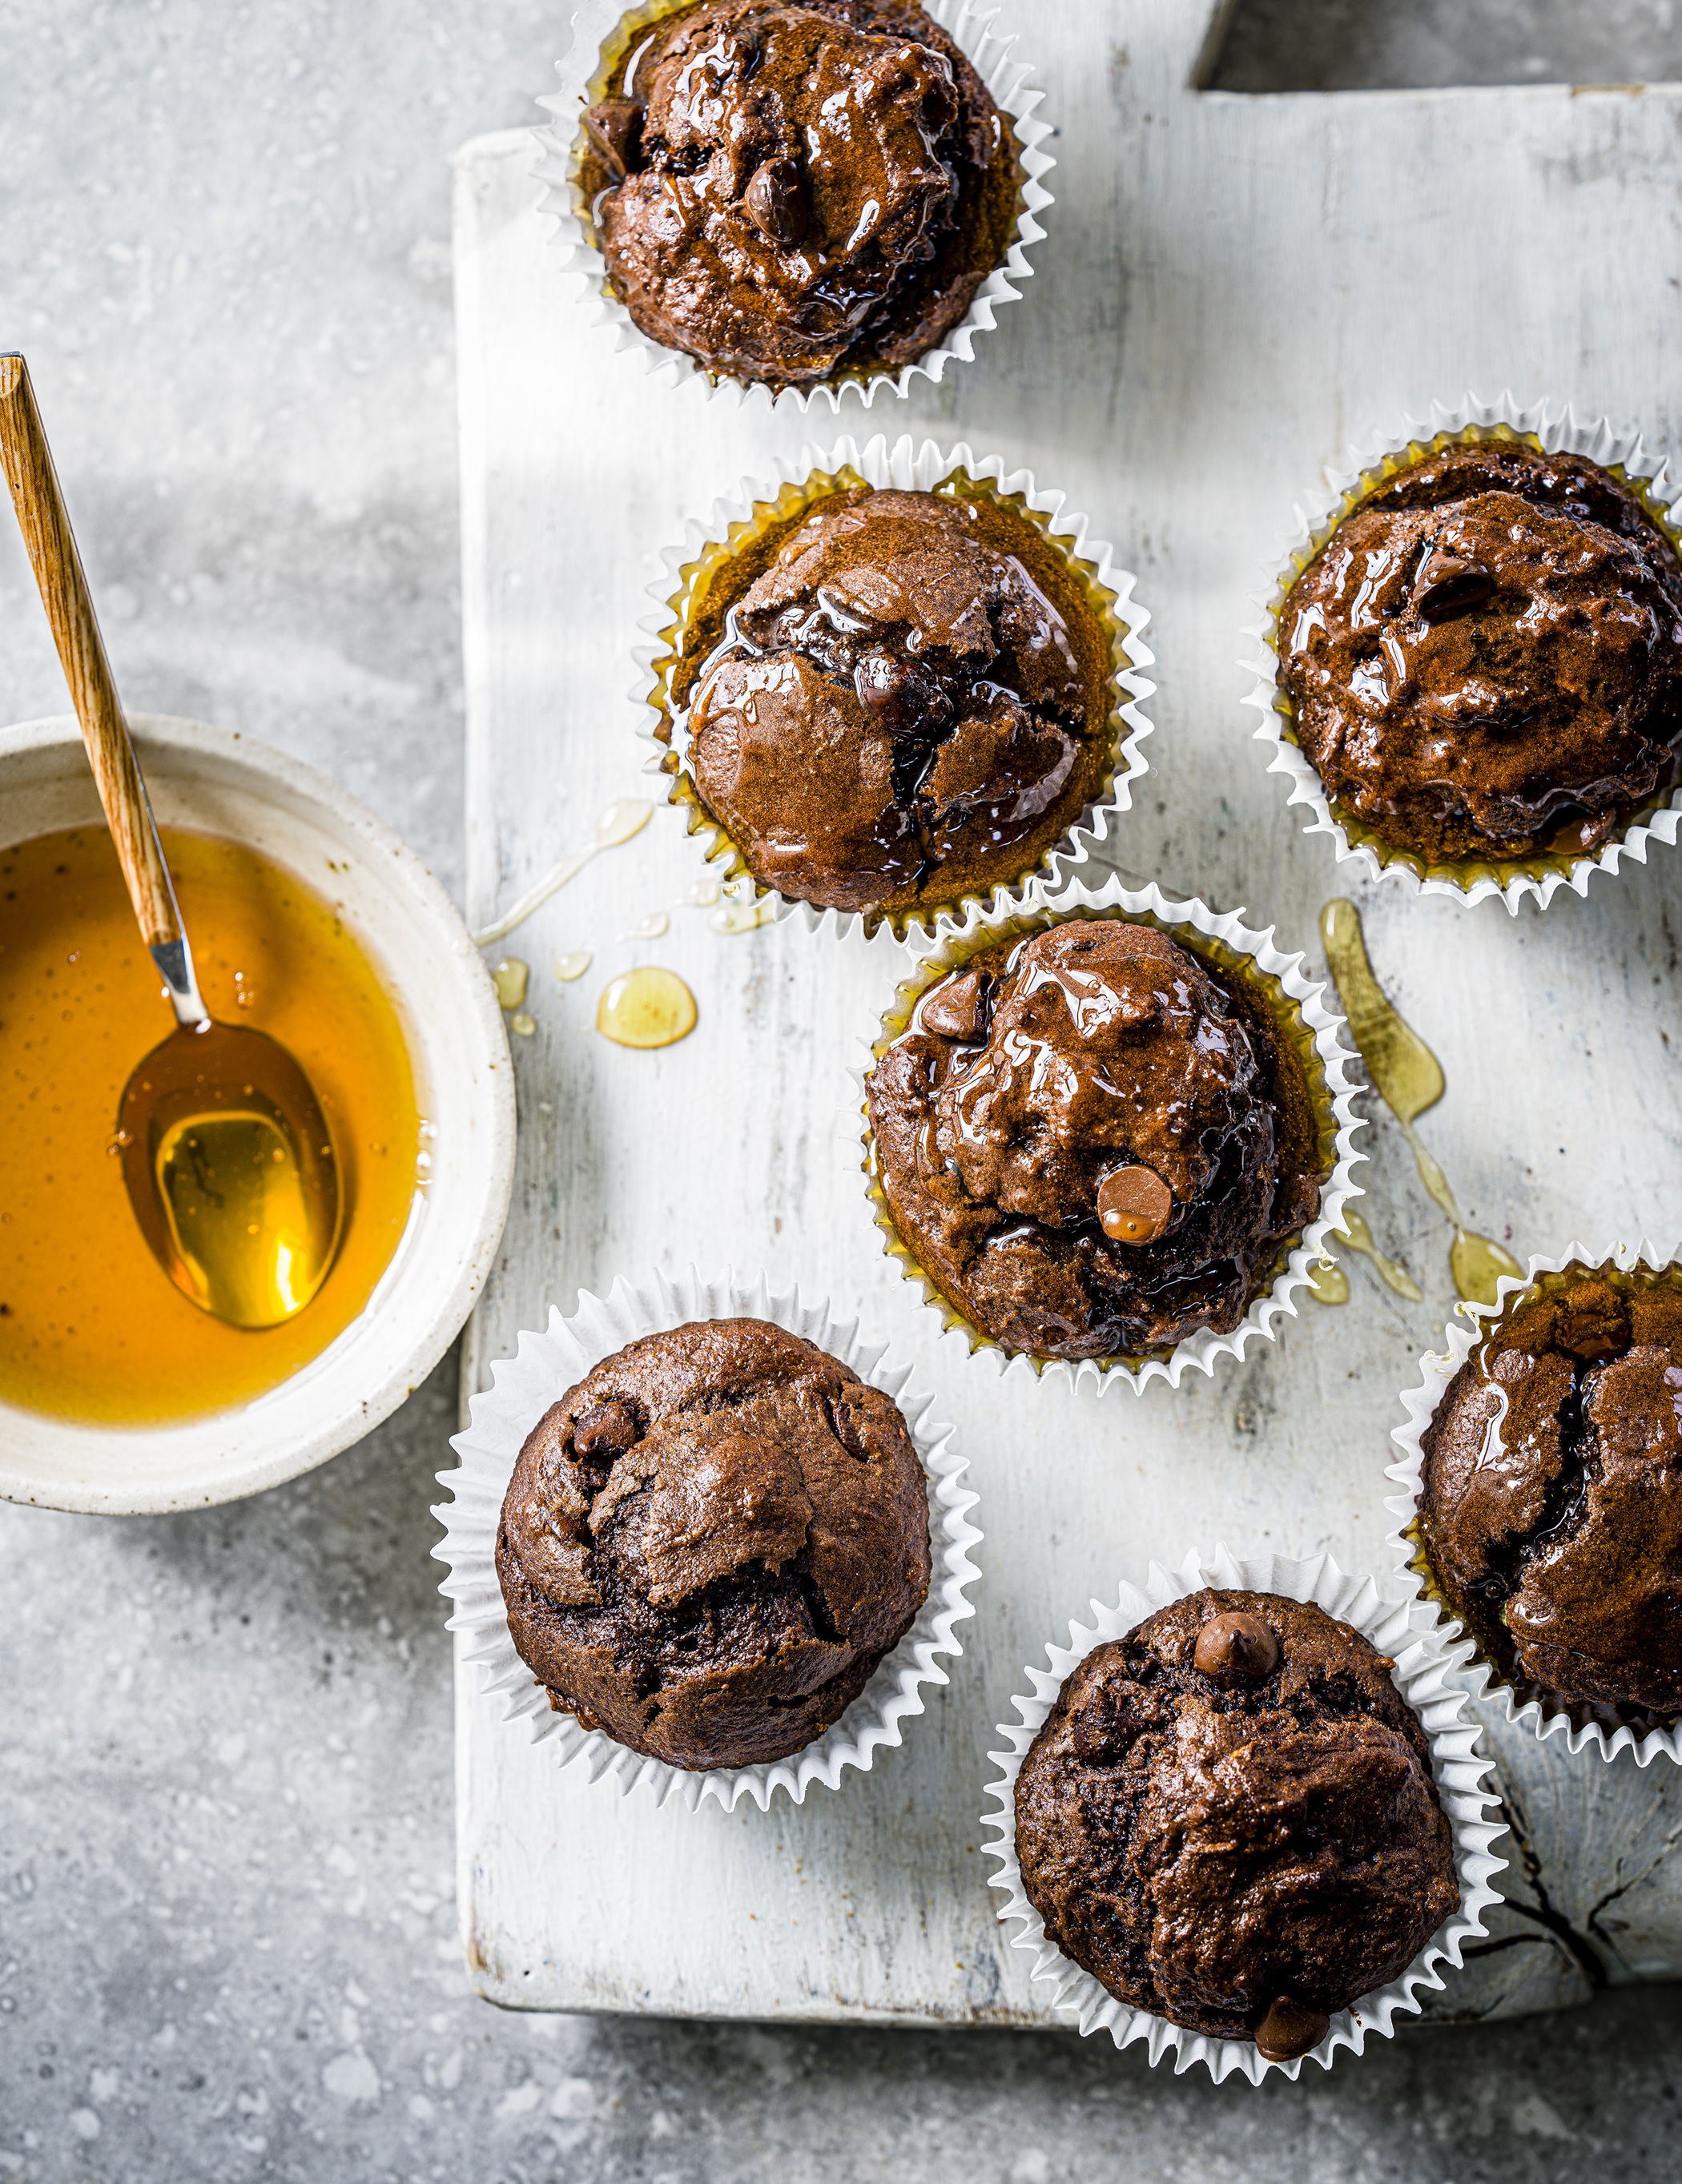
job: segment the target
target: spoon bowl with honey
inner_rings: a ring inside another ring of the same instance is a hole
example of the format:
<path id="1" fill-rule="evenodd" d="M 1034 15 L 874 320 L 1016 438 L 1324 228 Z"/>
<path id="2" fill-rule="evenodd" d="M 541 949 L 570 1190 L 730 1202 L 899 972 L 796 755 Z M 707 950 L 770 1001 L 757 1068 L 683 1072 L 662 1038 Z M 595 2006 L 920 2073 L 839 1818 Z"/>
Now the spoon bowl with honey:
<path id="1" fill-rule="evenodd" d="M 164 1272 L 197 1306 L 234 1327 L 255 1329 L 276 1326 L 308 1306 L 331 1269 L 343 1229 L 343 1201 L 331 1134 L 313 1086 L 292 1054 L 266 1033 L 213 1021 L 202 997 L 176 897 L 117 693 L 23 358 L 0 354 L 0 457 L 73 699 L 100 797 L 140 929 L 176 1017 L 176 1028 L 137 1066 L 122 1092 L 114 1142 L 137 1223 Z"/>

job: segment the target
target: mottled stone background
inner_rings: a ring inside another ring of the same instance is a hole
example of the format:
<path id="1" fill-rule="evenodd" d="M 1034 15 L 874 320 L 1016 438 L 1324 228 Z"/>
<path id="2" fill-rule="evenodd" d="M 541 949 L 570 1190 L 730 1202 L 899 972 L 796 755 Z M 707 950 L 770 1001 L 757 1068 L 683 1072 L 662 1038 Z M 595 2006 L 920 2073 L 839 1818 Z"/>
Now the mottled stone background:
<path id="1" fill-rule="evenodd" d="M 0 1510 L 5 1613 L 0 1705 L 0 2176 L 166 2183 L 261 2178 L 822 2180 L 1123 2178 L 1443 2184 L 1596 2173 L 1607 2184 L 1675 2174 L 1681 1995 L 1628 1992 L 1570 2018 L 1412 2033 L 1300 2086 L 1211 2088 L 1067 2036 L 844 2034 L 500 2016 L 468 1992 L 453 1918 L 450 1666 L 427 1507 L 454 1414 L 453 1358 L 384 1429 L 309 1479 L 231 1509 L 168 1521 L 108 1522 Z M 0 343 L 29 354 L 122 685 L 135 707 L 184 713 L 287 743 L 387 815 L 459 893 L 461 766 L 447 154 L 471 133 L 526 121 L 565 37 L 565 0 L 0 0 Z M 1628 81 L 1682 74 L 1682 25 L 1663 0 L 1245 0 L 1216 81 L 1235 90 L 1501 81 Z M 56 664 L 15 538 L 0 524 L 0 705 L 12 720 L 64 709 Z M 1126 0 L 1056 0 L 1106 14 Z"/>

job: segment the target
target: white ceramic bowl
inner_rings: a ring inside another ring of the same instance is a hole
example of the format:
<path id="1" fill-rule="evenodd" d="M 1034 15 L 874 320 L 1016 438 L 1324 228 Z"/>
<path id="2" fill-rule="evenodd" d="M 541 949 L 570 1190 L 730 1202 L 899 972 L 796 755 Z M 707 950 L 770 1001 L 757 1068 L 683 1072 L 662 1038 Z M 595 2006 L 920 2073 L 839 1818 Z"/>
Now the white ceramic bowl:
<path id="1" fill-rule="evenodd" d="M 174 1424 L 128 1429 L 48 1417 L 0 1402 L 0 1497 L 82 1513 L 151 1513 L 236 1500 L 302 1474 L 359 1440 L 393 1411 L 431 1370 L 462 1325 L 495 1258 L 511 1190 L 515 1139 L 514 1079 L 502 1018 L 487 972 L 454 904 L 402 840 L 335 783 L 270 746 L 202 723 L 141 714 L 130 722 L 159 821 L 245 842 L 318 890 L 326 859 L 334 861 L 333 897 L 398 1011 L 422 1113 L 437 1125 L 437 1156 L 428 1188 L 365 1311 L 320 1355 L 277 1388 L 245 1406 Z M 76 722 L 67 716 L 0 730 L 0 846 L 101 818 Z"/>

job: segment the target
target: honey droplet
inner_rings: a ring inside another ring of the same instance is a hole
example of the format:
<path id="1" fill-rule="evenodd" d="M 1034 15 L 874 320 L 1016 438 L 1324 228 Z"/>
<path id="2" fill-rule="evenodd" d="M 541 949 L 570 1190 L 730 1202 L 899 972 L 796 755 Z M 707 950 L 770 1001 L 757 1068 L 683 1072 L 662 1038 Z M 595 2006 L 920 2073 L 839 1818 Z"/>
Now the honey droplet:
<path id="1" fill-rule="evenodd" d="M 1407 1271 L 1378 1249 L 1367 1223 L 1361 1213 L 1351 1207 L 1345 1209 L 1341 1217 L 1341 1227 L 1351 1249 L 1369 1257 L 1383 1279 L 1392 1290 L 1416 1303 L 1423 1301 L 1423 1292 Z"/>
<path id="2" fill-rule="evenodd" d="M 504 1011 L 518 1010 L 523 1006 L 526 994 L 529 975 L 529 965 L 519 958 L 505 958 L 498 961 L 493 967 L 492 975 L 498 1005 Z"/>
<path id="3" fill-rule="evenodd" d="M 649 939 L 663 937 L 669 929 L 670 919 L 668 912 L 662 908 L 649 913 L 638 920 L 626 938 L 632 939 Z"/>
<path id="4" fill-rule="evenodd" d="M 712 931 L 723 935 L 733 935 L 748 932 L 772 922 L 776 914 L 775 899 L 768 896 L 751 903 L 735 901 L 727 903 L 713 912 L 708 922 Z"/>
<path id="5" fill-rule="evenodd" d="M 1492 1305 L 1496 1301 L 1499 1280 L 1503 1274 L 1522 1279 L 1523 1270 L 1514 1257 L 1490 1239 L 1463 1230 L 1456 1237 L 1451 1251 L 1451 1269 L 1459 1296 L 1466 1301 Z"/>
<path id="6" fill-rule="evenodd" d="M 512 1033 L 521 1037 L 529 1037 L 535 1034 L 537 1028 L 535 1017 L 522 1011 L 510 1016 L 509 1028 Z"/>
<path id="7" fill-rule="evenodd" d="M 582 977 L 593 961 L 592 951 L 583 950 L 562 954 L 554 959 L 554 969 L 557 979 L 564 983 L 571 983 Z"/>
<path id="8" fill-rule="evenodd" d="M 710 880 L 700 880 L 692 883 L 686 892 L 684 898 L 685 905 L 692 907 L 710 907 L 719 901 L 721 890 L 719 883 Z"/>
<path id="9" fill-rule="evenodd" d="M 1329 1306 L 1339 1306 L 1347 1302 L 1350 1294 L 1348 1280 L 1341 1268 L 1332 1262 L 1321 1260 L 1310 1270 L 1307 1285 L 1309 1292 L 1320 1305 Z"/>
<path id="10" fill-rule="evenodd" d="M 633 837 L 648 823 L 654 806 L 647 800 L 628 799 L 612 802 L 599 814 L 595 830 L 595 844 L 601 848 L 618 846 Z"/>
<path id="11" fill-rule="evenodd" d="M 1367 956 L 1359 911 L 1352 902 L 1339 898 L 1325 904 L 1319 921 L 1327 961 L 1352 1034 L 1375 1088 L 1405 1126 L 1435 1103 L 1443 1095 L 1445 1081 L 1437 1057 L 1399 1014 L 1378 985 Z"/>
<path id="12" fill-rule="evenodd" d="M 1374 1088 L 1397 1117 L 1427 1190 L 1455 1228 L 1450 1268 L 1458 1294 L 1464 1301 L 1492 1303 L 1501 1273 L 1522 1274 L 1517 1262 L 1492 1240 L 1468 1230 L 1445 1173 L 1413 1129 L 1414 1119 L 1442 1096 L 1445 1079 L 1435 1056 L 1400 1016 L 1378 985 L 1367 957 L 1359 912 L 1353 903 L 1338 898 L 1323 905 L 1320 923 L 1327 961 Z M 1371 1254 L 1392 1288 L 1406 1295 L 1417 1285 L 1373 1250 Z M 1370 1249 L 1370 1237 L 1355 1248 Z"/>
<path id="13" fill-rule="evenodd" d="M 598 1006 L 597 1028 L 606 1038 L 626 1046 L 641 1049 L 660 1048 L 680 1040 L 694 1028 L 698 1013 L 694 996 L 677 973 L 655 967 L 643 967 L 615 978 L 604 991 Z"/>

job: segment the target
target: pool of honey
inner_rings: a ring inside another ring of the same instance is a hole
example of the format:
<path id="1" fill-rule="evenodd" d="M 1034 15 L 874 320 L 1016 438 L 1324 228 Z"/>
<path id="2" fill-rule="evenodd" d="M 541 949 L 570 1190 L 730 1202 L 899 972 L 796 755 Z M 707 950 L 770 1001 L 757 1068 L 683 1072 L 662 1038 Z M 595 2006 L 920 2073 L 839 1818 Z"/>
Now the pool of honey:
<path id="1" fill-rule="evenodd" d="M 216 1019 L 269 1032 L 292 1051 L 314 1084 L 333 1139 L 347 1212 L 340 1253 L 320 1291 L 297 1317 L 269 1329 L 242 1330 L 213 1318 L 177 1290 L 147 1245 L 131 1207 L 113 1141 L 121 1090 L 136 1064 L 174 1028 L 174 1017 L 139 935 L 108 833 L 91 827 L 56 833 L 0 850 L 0 1401 L 58 1417 L 132 1425 L 181 1419 L 238 1406 L 274 1388 L 325 1349 L 362 1311 L 402 1237 L 416 1191 L 421 1128 L 409 1059 L 397 1014 L 372 968 L 328 901 L 256 852 L 234 842 L 167 829 L 163 836 L 207 1006 Z"/>

